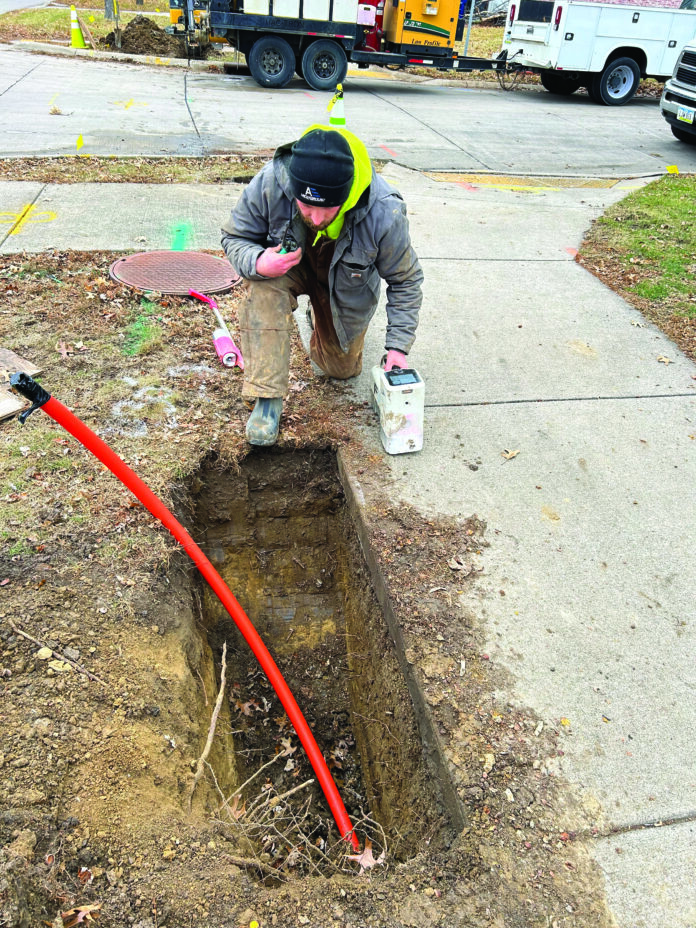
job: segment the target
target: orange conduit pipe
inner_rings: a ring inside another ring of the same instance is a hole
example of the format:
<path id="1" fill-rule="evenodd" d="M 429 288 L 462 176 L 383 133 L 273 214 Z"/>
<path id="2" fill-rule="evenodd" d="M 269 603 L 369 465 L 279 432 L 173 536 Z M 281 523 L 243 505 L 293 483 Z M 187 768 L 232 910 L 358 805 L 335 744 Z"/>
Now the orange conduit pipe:
<path id="1" fill-rule="evenodd" d="M 64 405 L 54 398 L 40 385 L 25 373 L 11 375 L 10 384 L 14 390 L 33 402 L 32 407 L 18 417 L 23 424 L 34 410 L 40 408 L 74 437 L 109 469 L 171 533 L 192 559 L 235 623 L 256 657 L 279 698 L 307 754 L 325 796 L 342 838 L 351 842 L 355 850 L 359 850 L 359 843 L 337 788 L 317 743 L 293 695 L 270 653 L 250 620 L 220 575 L 190 535 L 162 502 L 122 459 L 115 452 Z"/>

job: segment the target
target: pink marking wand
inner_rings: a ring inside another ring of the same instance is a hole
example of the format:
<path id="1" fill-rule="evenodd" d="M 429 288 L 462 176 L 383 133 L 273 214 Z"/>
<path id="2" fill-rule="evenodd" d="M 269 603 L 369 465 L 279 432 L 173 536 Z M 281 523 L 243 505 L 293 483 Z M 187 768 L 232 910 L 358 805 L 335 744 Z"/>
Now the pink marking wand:
<path id="1" fill-rule="evenodd" d="M 211 307 L 218 323 L 218 327 L 213 331 L 213 343 L 217 354 L 222 364 L 226 367 L 232 368 L 236 366 L 244 371 L 244 362 L 241 350 L 236 345 L 232 339 L 231 335 L 214 299 L 198 292 L 190 289 L 188 294 L 206 303 Z"/>

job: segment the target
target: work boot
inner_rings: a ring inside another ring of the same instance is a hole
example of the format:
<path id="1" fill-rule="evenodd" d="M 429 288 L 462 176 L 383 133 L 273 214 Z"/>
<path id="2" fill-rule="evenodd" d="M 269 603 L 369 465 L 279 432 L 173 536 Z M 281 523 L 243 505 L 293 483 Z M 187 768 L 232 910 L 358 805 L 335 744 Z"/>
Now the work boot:
<path id="1" fill-rule="evenodd" d="M 246 436 L 249 443 L 255 446 L 269 446 L 275 444 L 278 436 L 280 419 L 284 400 L 280 397 L 275 398 L 257 398 L 252 412 L 246 426 Z"/>

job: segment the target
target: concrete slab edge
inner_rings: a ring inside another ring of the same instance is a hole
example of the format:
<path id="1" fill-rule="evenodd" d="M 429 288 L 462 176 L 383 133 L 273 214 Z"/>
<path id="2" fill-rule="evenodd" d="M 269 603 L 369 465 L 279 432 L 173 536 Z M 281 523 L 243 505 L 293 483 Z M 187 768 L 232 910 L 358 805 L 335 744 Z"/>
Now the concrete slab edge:
<path id="1" fill-rule="evenodd" d="M 461 831 L 467 823 L 466 811 L 459 799 L 436 727 L 423 693 L 411 666 L 406 659 L 403 635 L 393 608 L 386 581 L 369 537 L 365 498 L 359 482 L 350 472 L 340 449 L 337 454 L 339 476 L 346 495 L 346 500 L 372 581 L 372 585 L 385 618 L 389 632 L 395 645 L 397 659 L 412 700 L 427 766 L 432 774 L 439 797 L 450 824 L 456 831 Z"/>

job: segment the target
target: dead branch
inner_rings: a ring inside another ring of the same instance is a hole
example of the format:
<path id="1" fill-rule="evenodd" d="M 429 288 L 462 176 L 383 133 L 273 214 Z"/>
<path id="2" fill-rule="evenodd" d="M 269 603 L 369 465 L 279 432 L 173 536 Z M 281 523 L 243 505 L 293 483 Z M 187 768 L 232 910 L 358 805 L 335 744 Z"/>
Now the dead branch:
<path id="1" fill-rule="evenodd" d="M 235 855 L 225 854 L 225 859 L 231 863 L 244 868 L 253 869 L 257 869 L 268 875 L 281 878 L 281 874 L 274 868 L 260 861 L 245 858 Z"/>
<path id="2" fill-rule="evenodd" d="M 98 683 L 103 686 L 107 687 L 106 683 L 96 675 L 92 673 L 76 661 L 69 658 L 60 652 L 50 649 L 53 656 L 58 659 L 68 664 L 91 680 Z M 11 619 L 7 618 L 8 623 L 14 632 L 35 644 L 41 648 L 48 648 L 46 644 L 35 638 L 16 626 Z"/>
<path id="3" fill-rule="evenodd" d="M 226 664 L 226 641 L 223 646 L 221 676 L 220 686 L 215 706 L 212 714 L 210 726 L 206 743 L 202 754 L 198 761 L 189 797 L 189 812 L 191 811 L 193 796 L 198 783 L 203 774 L 204 765 L 206 761 L 211 749 L 218 717 L 221 709 L 225 688 Z"/>
<path id="4" fill-rule="evenodd" d="M 241 793 L 244 788 L 249 784 L 264 770 L 276 762 L 282 755 L 278 754 L 273 758 L 261 767 L 250 777 L 242 784 L 226 799 L 223 797 L 223 804 L 219 807 L 218 811 L 229 804 L 230 800 Z"/>

